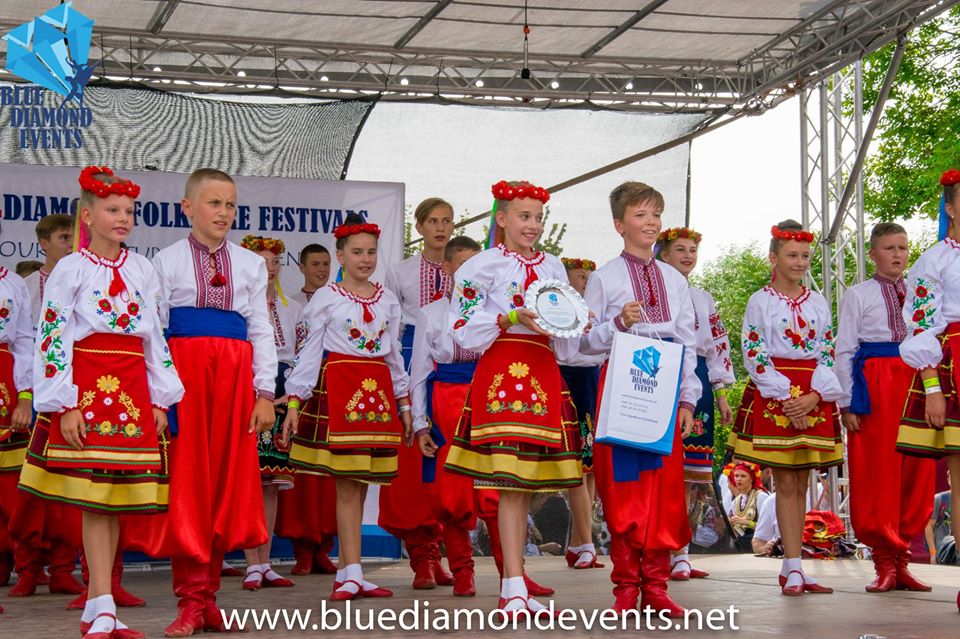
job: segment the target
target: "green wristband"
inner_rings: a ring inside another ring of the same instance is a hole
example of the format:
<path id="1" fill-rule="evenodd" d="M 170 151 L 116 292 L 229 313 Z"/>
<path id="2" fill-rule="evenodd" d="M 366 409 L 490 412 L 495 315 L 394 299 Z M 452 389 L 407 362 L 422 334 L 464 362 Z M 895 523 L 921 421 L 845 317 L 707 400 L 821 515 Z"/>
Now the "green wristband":
<path id="1" fill-rule="evenodd" d="M 290 409 L 295 410 L 299 410 L 300 406 L 300 402 L 297 400 L 289 400 L 287 403 L 287 408 Z"/>
<path id="2" fill-rule="evenodd" d="M 518 324 L 520 320 L 519 321 L 517 310 L 515 309 L 508 312 L 507 316 L 511 324 Z"/>
<path id="3" fill-rule="evenodd" d="M 940 382 L 939 377 L 932 377 L 923 379 L 923 385 L 925 389 L 930 388 L 936 386 L 940 386 Z"/>

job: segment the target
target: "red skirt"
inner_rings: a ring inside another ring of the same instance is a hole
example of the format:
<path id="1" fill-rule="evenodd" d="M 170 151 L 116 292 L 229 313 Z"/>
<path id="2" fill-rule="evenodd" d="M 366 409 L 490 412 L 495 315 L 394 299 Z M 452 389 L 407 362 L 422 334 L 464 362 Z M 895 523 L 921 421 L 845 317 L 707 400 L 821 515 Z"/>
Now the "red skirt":
<path id="1" fill-rule="evenodd" d="M 612 449 L 610 445 L 595 443 L 593 472 L 608 528 L 611 533 L 627 541 L 635 548 L 651 550 L 678 550 L 689 544 L 691 533 L 685 500 L 684 463 L 681 429 L 677 424 L 671 456 L 663 456 L 662 466 L 654 470 L 640 472 L 636 480 L 623 482 L 614 481 Z M 602 398 L 607 368 L 606 363 L 602 368 L 597 396 Z M 598 400 L 597 415 L 601 411 Z"/>
<path id="2" fill-rule="evenodd" d="M 783 414 L 781 402 L 762 397 L 751 380 L 746 386 L 731 437 L 735 442 L 734 457 L 762 465 L 797 470 L 828 467 L 841 464 L 843 460 L 843 449 L 839 413 L 834 402 L 821 402 L 807 417 L 814 425 L 804 431 L 792 427 L 789 419 Z M 810 383 L 817 364 L 817 360 L 794 360 L 782 358 L 771 358 L 775 369 L 791 381 L 791 396 L 798 397 L 811 391 Z"/>
<path id="3" fill-rule="evenodd" d="M 186 391 L 176 408 L 179 430 L 170 447 L 170 509 L 167 516 L 131 518 L 125 533 L 128 544 L 153 556 L 190 558 L 203 564 L 219 552 L 256 547 L 267 541 L 257 450 L 256 434 L 248 431 L 255 398 L 253 382 L 252 347 L 249 341 L 218 337 L 181 337 L 168 341 L 172 356 Z"/>
<path id="4" fill-rule="evenodd" d="M 942 356 L 938 371 L 941 389 L 946 399 L 945 425 L 941 430 L 927 425 L 925 414 L 925 392 L 920 374 L 914 375 L 902 413 L 897 441 L 897 450 L 904 454 L 936 458 L 960 452 L 960 396 L 957 391 L 960 387 L 960 369 L 954 365 L 952 352 L 960 348 L 960 321 L 948 325 L 940 339 L 942 346 Z"/>
<path id="5" fill-rule="evenodd" d="M 449 472 L 473 478 L 477 486 L 507 490 L 552 492 L 580 485 L 582 478 L 580 428 L 576 410 L 561 378 L 555 356 L 545 337 L 510 334 L 499 338 L 483 355 L 479 361 L 444 467 Z M 558 384 L 555 392 L 552 379 Z"/>
<path id="6" fill-rule="evenodd" d="M 312 473 L 376 484 L 388 484 L 397 474 L 397 449 L 400 443 L 401 435 L 389 369 L 382 358 L 362 358 L 332 353 L 328 357 L 326 366 L 322 368 L 318 385 L 302 408 L 290 455 L 290 463 L 298 473 Z"/>
<path id="7" fill-rule="evenodd" d="M 16 498 L 16 486 L 24 460 L 29 440 L 29 431 L 16 431 L 11 430 L 12 414 L 19 401 L 13 379 L 14 359 L 9 350 L 9 345 L 5 343 L 0 343 L 0 478 L 7 475 L 13 480 L 13 491 L 8 494 L 4 491 L 0 491 L 0 511 L 4 508 L 3 502 L 7 501 L 9 506 Z"/>
<path id="8" fill-rule="evenodd" d="M 472 478 L 447 471 L 444 466 L 450 453 L 457 426 L 468 396 L 471 385 L 434 382 L 432 395 L 433 418 L 448 443 L 436 452 L 436 476 L 433 489 L 430 493 L 434 514 L 441 523 L 451 523 L 471 530 L 475 527 L 477 518 L 476 493 L 489 491 L 475 491 Z"/>
<path id="9" fill-rule="evenodd" d="M 157 513 L 167 510 L 168 494 L 165 442 L 158 438 L 153 416 L 141 339 L 134 336 L 107 334 L 94 334 L 74 344 L 73 352 L 73 379 L 78 388 L 78 409 L 83 413 L 87 436 L 80 451 L 66 444 L 60 428 L 61 413 L 41 414 L 37 418 L 20 481 L 21 490 L 42 498 L 74 505 L 88 511 L 102 514 Z"/>
<path id="10" fill-rule="evenodd" d="M 0 343 L 0 443 L 11 435 L 12 414 L 18 400 L 17 393 L 13 377 L 14 359 L 7 343 Z"/>

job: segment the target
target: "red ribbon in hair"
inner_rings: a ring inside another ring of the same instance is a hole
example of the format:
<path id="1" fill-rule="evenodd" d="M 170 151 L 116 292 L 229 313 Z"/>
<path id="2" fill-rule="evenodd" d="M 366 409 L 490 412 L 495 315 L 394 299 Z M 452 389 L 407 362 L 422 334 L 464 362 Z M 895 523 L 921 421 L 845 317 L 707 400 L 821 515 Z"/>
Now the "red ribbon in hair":
<path id="1" fill-rule="evenodd" d="M 771 234 L 774 239 L 786 241 L 793 240 L 811 244 L 814 240 L 814 236 L 812 232 L 806 231 L 783 230 L 776 226 L 771 227 Z"/>
<path id="2" fill-rule="evenodd" d="M 951 186 L 960 183 L 960 172 L 956 169 L 949 169 L 941 175 L 940 182 L 940 186 Z"/>

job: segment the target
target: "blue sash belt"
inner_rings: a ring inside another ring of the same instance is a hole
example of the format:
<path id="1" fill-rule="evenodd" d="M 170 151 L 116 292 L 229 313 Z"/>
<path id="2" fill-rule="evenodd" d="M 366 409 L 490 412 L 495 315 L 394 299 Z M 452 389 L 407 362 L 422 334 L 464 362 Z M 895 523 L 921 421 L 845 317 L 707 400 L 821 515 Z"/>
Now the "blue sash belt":
<path id="1" fill-rule="evenodd" d="M 433 407 L 432 403 L 433 387 L 435 382 L 455 384 L 469 384 L 472 380 L 476 366 L 476 362 L 459 362 L 461 363 L 437 364 L 435 371 L 431 372 L 426 381 L 427 405 L 427 416 L 430 421 L 430 435 L 438 449 L 447 443 L 441 431 L 433 418 Z M 422 482 L 427 483 L 434 483 L 436 475 L 436 461 L 436 457 L 422 457 Z"/>
<path id="2" fill-rule="evenodd" d="M 867 360 L 871 358 L 880 357 L 887 358 L 900 356 L 898 342 L 861 342 L 859 347 L 852 359 L 852 394 L 850 408 L 850 412 L 859 415 L 869 415 L 871 411 L 871 405 L 868 387 L 863 369 Z"/>
<path id="3" fill-rule="evenodd" d="M 235 311 L 226 311 L 210 308 L 184 307 L 175 307 L 170 309 L 169 320 L 169 326 L 165 333 L 167 340 L 180 337 L 219 337 L 247 341 L 247 328 L 246 321 L 242 315 Z M 168 410 L 168 430 L 172 436 L 177 436 L 178 430 L 177 404 Z"/>
<path id="4" fill-rule="evenodd" d="M 403 328 L 400 338 L 401 346 L 401 354 L 403 359 L 405 371 L 409 374 L 411 365 L 412 354 L 415 332 L 415 325 L 407 324 Z"/>

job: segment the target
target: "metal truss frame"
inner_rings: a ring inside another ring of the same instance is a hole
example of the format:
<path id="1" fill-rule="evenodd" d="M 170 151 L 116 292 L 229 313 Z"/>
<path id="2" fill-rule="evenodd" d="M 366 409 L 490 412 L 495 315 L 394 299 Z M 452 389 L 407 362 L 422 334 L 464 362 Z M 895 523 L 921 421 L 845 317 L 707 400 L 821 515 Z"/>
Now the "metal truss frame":
<path id="1" fill-rule="evenodd" d="M 755 112 L 772 107 L 894 39 L 896 35 L 946 10 L 960 0 L 835 0 L 750 54 L 735 60 L 695 60 L 604 56 L 601 49 L 657 9 L 656 1 L 581 54 L 564 56 L 531 54 L 527 63 L 532 77 L 522 78 L 522 53 L 433 49 L 406 46 L 414 34 L 408 33 L 392 46 L 370 46 L 170 33 L 162 29 L 179 2 L 162 4 L 146 30 L 96 28 L 90 59 L 101 61 L 98 81 L 141 84 L 166 90 L 202 93 L 297 95 L 333 99 L 351 99 L 375 96 L 379 99 L 453 102 L 491 106 L 572 107 L 634 111 L 715 113 L 744 110 Z M 420 30 L 447 5 L 440 3 L 414 26 Z M 0 20 L 0 29 L 16 26 L 13 22 Z"/>

